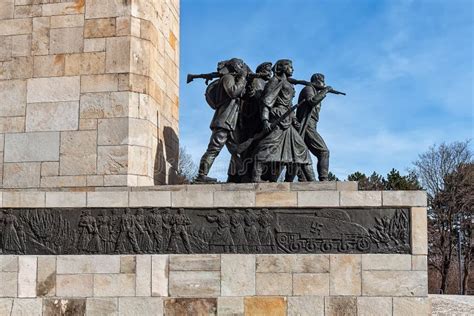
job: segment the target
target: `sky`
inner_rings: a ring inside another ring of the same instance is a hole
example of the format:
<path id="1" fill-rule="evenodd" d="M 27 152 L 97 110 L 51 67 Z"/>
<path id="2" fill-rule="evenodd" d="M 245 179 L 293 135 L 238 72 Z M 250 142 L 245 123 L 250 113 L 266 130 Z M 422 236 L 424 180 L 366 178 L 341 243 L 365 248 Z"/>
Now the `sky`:
<path id="1" fill-rule="evenodd" d="M 215 71 L 217 62 L 234 57 L 242 58 L 253 69 L 262 62 L 288 58 L 293 60 L 294 78 L 308 80 L 313 72 L 325 73 L 326 83 L 338 90 L 346 92 L 347 96 L 330 95 L 323 101 L 318 128 L 330 150 L 330 170 L 342 180 L 355 171 L 385 175 L 393 168 L 405 173 L 416 159 L 431 146 L 442 142 L 463 141 L 474 137 L 473 73 L 474 1 L 469 0 L 202 0 L 181 0 L 180 111 L 180 143 L 197 164 L 207 146 L 211 132 L 209 126 L 213 112 L 204 99 L 205 85 L 202 79 L 186 85 L 186 73 L 205 73 Z M 209 175 L 225 181 L 230 156 L 224 147 Z"/>

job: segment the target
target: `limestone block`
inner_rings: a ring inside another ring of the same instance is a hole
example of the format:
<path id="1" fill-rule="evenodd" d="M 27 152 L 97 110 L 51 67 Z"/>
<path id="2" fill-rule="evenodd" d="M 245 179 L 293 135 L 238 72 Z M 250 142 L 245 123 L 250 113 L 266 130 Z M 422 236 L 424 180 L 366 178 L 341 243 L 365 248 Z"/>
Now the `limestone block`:
<path id="1" fill-rule="evenodd" d="M 74 53 L 78 53 L 83 51 L 83 27 L 77 27 L 75 28 L 68 28 L 50 29 L 50 53 L 53 54 Z"/>
<path id="2" fill-rule="evenodd" d="M 85 15 L 86 19 L 113 17 L 122 16 L 130 14 L 130 3 L 126 2 L 111 0 L 96 1 L 92 0 L 86 0 L 86 11 Z"/>
<path id="3" fill-rule="evenodd" d="M 18 270 L 18 256 L 8 255 L 3 255 L 1 256 L 0 257 L 0 272 L 17 272 Z"/>
<path id="4" fill-rule="evenodd" d="M 171 191 L 158 191 L 150 192 L 136 191 L 134 192 L 130 192 L 129 197 L 129 205 L 132 207 L 144 206 L 153 207 L 171 207 Z"/>
<path id="5" fill-rule="evenodd" d="M 87 298 L 86 307 L 86 316 L 114 316 L 118 315 L 119 310 L 118 309 L 119 306 L 117 298 Z"/>
<path id="6" fill-rule="evenodd" d="M 26 81 L 22 80 L 12 80 L 10 81 L 0 81 L 0 100 L 2 100 L 2 105 L 0 108 L 0 116 L 24 116 L 26 107 Z"/>
<path id="7" fill-rule="evenodd" d="M 42 6 L 40 5 L 25 5 L 23 6 L 17 6 L 16 5 L 14 14 L 15 18 L 25 18 L 38 17 L 42 15 Z"/>
<path id="8" fill-rule="evenodd" d="M 152 298 L 130 297 L 125 297 L 123 298 L 119 298 L 119 315 L 127 316 L 132 315 L 148 316 L 163 315 L 163 302 L 161 298 Z"/>
<path id="9" fill-rule="evenodd" d="M 244 316 L 244 301 L 243 297 L 222 297 L 222 296 L 217 298 L 217 315 L 221 316 Z"/>
<path id="10" fill-rule="evenodd" d="M 290 183 L 286 182 L 277 182 L 275 183 L 259 183 L 255 184 L 255 190 L 259 192 L 273 192 L 290 191 Z"/>
<path id="11" fill-rule="evenodd" d="M 49 176 L 47 177 L 42 177 L 41 180 L 41 186 L 42 188 L 63 187 L 82 187 L 86 186 L 86 176 Z"/>
<path id="12" fill-rule="evenodd" d="M 37 268 L 37 274 L 36 295 L 41 297 L 42 296 L 54 296 L 56 293 L 56 256 L 38 256 L 37 261 L 38 270 Z"/>
<path id="13" fill-rule="evenodd" d="M 17 288 L 18 280 L 17 273 L 15 272 L 0 272 L 0 284 L 3 284 L 0 288 L 0 297 L 17 297 Z"/>
<path id="14" fill-rule="evenodd" d="M 361 295 L 361 255 L 330 255 L 330 296 L 339 295 Z"/>
<path id="15" fill-rule="evenodd" d="M 94 284 L 93 275 L 89 274 L 69 274 L 59 275 L 59 273 L 56 277 L 56 295 L 66 297 L 88 297 L 93 295 L 94 291 Z"/>
<path id="16" fill-rule="evenodd" d="M 431 315 L 431 305 L 430 298 L 424 297 L 423 298 L 419 297 L 414 298 L 406 297 L 393 297 L 393 316 L 426 316 Z"/>
<path id="17" fill-rule="evenodd" d="M 30 188 L 39 187 L 40 183 L 40 176 L 41 164 L 34 162 L 28 162 L 24 163 L 3 163 L 3 188 Z"/>
<path id="18" fill-rule="evenodd" d="M 255 255 L 227 255 L 223 254 L 221 257 L 221 296 L 251 296 L 255 295 L 255 272 L 256 268 L 255 259 Z"/>
<path id="19" fill-rule="evenodd" d="M 169 276 L 169 295 L 177 297 L 215 297 L 220 295 L 220 271 L 170 271 Z"/>
<path id="20" fill-rule="evenodd" d="M 152 124 L 151 122 L 146 121 L 139 119 L 129 118 L 129 139 L 128 143 L 132 145 L 146 147 L 151 148 L 153 145 L 152 140 L 152 136 L 157 137 L 157 126 Z"/>
<path id="21" fill-rule="evenodd" d="M 329 272 L 330 263 L 329 260 L 329 255 L 323 255 L 319 254 L 317 255 L 308 254 L 310 255 L 302 254 L 295 255 L 295 261 L 292 267 L 292 272 L 303 273 L 325 273 Z"/>
<path id="22" fill-rule="evenodd" d="M 114 74 L 108 74 L 104 75 L 97 75 L 81 76 L 81 93 L 94 92 L 99 92 L 118 91 L 118 75 Z"/>
<path id="23" fill-rule="evenodd" d="M 92 74 L 100 74 L 104 73 L 105 69 L 105 59 L 106 55 L 102 52 L 88 52 L 86 53 L 66 55 L 65 70 L 66 76 L 83 75 Z"/>
<path id="24" fill-rule="evenodd" d="M 255 192 L 249 191 L 218 191 L 214 193 L 214 207 L 251 207 L 255 206 Z"/>
<path id="25" fill-rule="evenodd" d="M 392 316 L 392 297 L 357 297 L 357 309 L 358 315 L 363 316 L 370 316 L 374 315 L 385 316 Z"/>
<path id="26" fill-rule="evenodd" d="M 73 102 L 36 103 L 28 104 L 26 116 L 26 131 L 28 132 L 35 131 L 33 132 L 54 131 L 60 131 L 77 130 L 79 123 L 79 104 L 78 100 Z M 57 117 L 61 117 L 60 121 Z"/>
<path id="27" fill-rule="evenodd" d="M 362 254 L 362 269 L 365 270 L 411 270 L 411 255 L 397 254 Z"/>
<path id="28" fill-rule="evenodd" d="M 36 256 L 21 256 L 17 259 L 19 260 L 18 283 L 18 297 L 36 297 L 36 292 L 37 270 L 37 260 Z"/>
<path id="29" fill-rule="evenodd" d="M 106 38 L 106 73 L 115 73 L 130 72 L 130 42 L 129 38 L 125 37 L 115 37 L 111 38 Z"/>
<path id="30" fill-rule="evenodd" d="M 411 210 L 411 238 L 412 254 L 417 255 L 427 255 L 428 251 L 427 220 L 427 211 L 425 207 L 413 207 Z"/>
<path id="31" fill-rule="evenodd" d="M 9 36 L 0 36 L 0 62 L 7 61 L 11 60 L 12 54 L 12 38 Z"/>
<path id="32" fill-rule="evenodd" d="M 358 189 L 358 182 L 356 181 L 337 181 L 336 183 L 336 187 L 337 191 L 357 191 Z"/>
<path id="33" fill-rule="evenodd" d="M 13 57 L 10 61 L 3 62 L 2 72 L 0 72 L 0 80 L 21 79 L 25 79 L 33 77 L 33 57 Z"/>
<path id="34" fill-rule="evenodd" d="M 103 118 L 126 117 L 129 115 L 129 92 L 114 92 L 112 93 L 86 93 L 81 96 L 81 104 L 80 117 L 85 119 L 98 118 L 98 119 Z"/>
<path id="35" fill-rule="evenodd" d="M 31 45 L 32 37 L 29 33 L 28 35 L 23 35 L 11 36 L 12 46 L 12 56 L 16 57 L 25 56 L 29 56 L 31 53 Z"/>
<path id="36" fill-rule="evenodd" d="M 324 316 L 324 297 L 316 296 L 298 296 L 294 297 L 288 297 L 288 316 Z"/>
<path id="37" fill-rule="evenodd" d="M 84 315 L 86 311 L 86 299 L 75 299 L 71 298 L 65 299 L 52 298 L 50 299 L 43 299 L 43 315 Z"/>
<path id="38" fill-rule="evenodd" d="M 122 16 L 116 18 L 116 36 L 122 36 L 131 35 L 131 17 L 129 16 Z M 135 36 L 137 35 L 136 33 Z"/>
<path id="39" fill-rule="evenodd" d="M 136 284 L 135 286 L 136 279 L 134 274 L 94 274 L 94 296 L 99 297 L 116 297 L 131 296 L 135 296 L 136 292 L 135 293 Z"/>
<path id="40" fill-rule="evenodd" d="M 340 191 L 340 206 L 348 207 L 367 206 L 382 206 L 382 193 L 379 191 Z"/>
<path id="41" fill-rule="evenodd" d="M 362 294 L 369 296 L 426 296 L 428 287 L 427 282 L 427 273 L 424 271 L 362 271 Z"/>
<path id="42" fill-rule="evenodd" d="M 256 295 L 292 295 L 292 273 L 256 273 Z"/>
<path id="43" fill-rule="evenodd" d="M 148 76 L 149 74 L 149 69 L 150 51 L 152 47 L 150 42 L 136 37 L 131 37 L 130 48 L 131 46 L 131 59 L 130 72 L 141 75 Z"/>
<path id="44" fill-rule="evenodd" d="M 14 7 L 15 1 L 13 0 L 3 0 L 0 4 L 0 19 L 13 19 L 14 15 Z"/>
<path id="45" fill-rule="evenodd" d="M 116 186 L 114 187 L 121 186 L 135 186 L 137 185 L 133 183 L 133 176 L 131 175 L 106 175 L 102 178 L 104 178 L 104 186 Z"/>
<path id="46" fill-rule="evenodd" d="M 128 207 L 128 192 L 123 192 L 117 191 L 119 192 L 87 192 L 87 206 L 90 207 Z"/>
<path id="47" fill-rule="evenodd" d="M 41 165 L 41 176 L 58 176 L 59 174 L 59 162 L 42 162 Z"/>
<path id="48" fill-rule="evenodd" d="M 291 191 L 331 191 L 336 190 L 336 182 L 334 181 L 323 181 L 321 182 L 294 182 L 290 184 L 290 187 Z"/>
<path id="49" fill-rule="evenodd" d="M 106 43 L 106 39 L 104 38 L 92 38 L 88 39 L 85 39 L 84 42 L 84 52 L 105 52 Z"/>
<path id="50" fill-rule="evenodd" d="M 172 193 L 172 207 L 210 207 L 213 203 L 213 192 L 197 192 L 177 191 Z"/>
<path id="51" fill-rule="evenodd" d="M 152 266 L 151 259 L 151 255 L 137 255 L 136 258 L 136 296 L 151 296 L 151 264 Z"/>
<path id="52" fill-rule="evenodd" d="M 47 55 L 49 52 L 49 43 L 50 17 L 38 17 L 33 19 L 32 27 L 33 25 L 32 40 L 31 48 L 32 50 L 32 55 Z"/>
<path id="53" fill-rule="evenodd" d="M 34 58 L 34 66 L 33 73 L 34 77 L 47 77 L 60 76 L 64 76 L 65 70 L 65 57 L 62 53 L 58 55 L 54 55 L 36 56 Z"/>
<path id="54" fill-rule="evenodd" d="M 0 298 L 0 315 L 10 315 L 12 310 L 13 304 L 13 298 Z"/>
<path id="55" fill-rule="evenodd" d="M 421 206 L 425 207 L 427 204 L 427 197 L 425 191 L 382 191 L 383 199 L 383 206 Z"/>
<path id="56" fill-rule="evenodd" d="M 25 117 L 0 117 L 0 133 L 20 133 L 25 131 Z"/>
<path id="57" fill-rule="evenodd" d="M 26 162 L 49 161 L 59 160 L 59 133 L 55 132 L 49 132 L 45 133 L 32 133 L 10 134 L 5 134 L 5 145 L 4 162 Z"/>
<path id="58" fill-rule="evenodd" d="M 84 13 L 84 3 L 83 1 L 79 1 L 74 5 L 69 2 L 62 3 L 58 3 L 44 4 L 43 7 L 43 16 L 51 16 L 62 15 L 79 14 Z"/>
<path id="59" fill-rule="evenodd" d="M 172 298 L 164 300 L 164 315 L 217 315 L 217 298 Z"/>
<path id="60" fill-rule="evenodd" d="M 24 298 L 20 299 L 14 299 L 14 301 L 12 305 L 11 316 L 21 316 L 25 315 L 32 316 L 41 316 L 42 314 L 42 299 L 27 299 Z"/>
<path id="61" fill-rule="evenodd" d="M 428 269 L 427 256 L 425 255 L 415 255 L 411 257 L 412 261 L 412 265 L 411 266 L 412 270 L 425 271 L 429 270 Z"/>
<path id="62" fill-rule="evenodd" d="M 256 255 L 256 272 L 268 273 L 270 272 L 275 273 L 280 272 L 278 273 L 285 272 L 291 272 L 294 265 L 295 260 L 295 256 L 291 255 Z"/>
<path id="63" fill-rule="evenodd" d="M 120 256 L 116 255 L 110 255 L 106 256 L 100 255 L 78 255 L 70 256 L 66 255 L 62 255 L 57 257 L 57 274 L 87 274 L 93 273 L 97 274 L 106 273 L 120 273 Z"/>
<path id="64" fill-rule="evenodd" d="M 61 135 L 60 162 L 60 175 L 73 175 L 96 174 L 97 153 L 96 151 L 97 139 L 97 133 L 94 131 L 74 131 L 72 132 L 62 132 Z"/>
<path id="65" fill-rule="evenodd" d="M 256 192 L 256 206 L 261 207 L 297 207 L 297 192 Z"/>
<path id="66" fill-rule="evenodd" d="M 0 36 L 17 35 L 24 34 L 28 34 L 32 32 L 32 20 L 28 18 L 25 18 L 21 19 L 12 19 L 0 20 Z"/>
<path id="67" fill-rule="evenodd" d="M 325 316 L 337 316 L 341 315 L 348 316 L 357 316 L 357 297 L 347 297 L 339 296 L 341 297 L 334 296 L 325 297 Z"/>
<path id="68" fill-rule="evenodd" d="M 244 300 L 245 311 L 245 315 L 262 315 L 283 316 L 287 316 L 287 302 L 286 298 L 282 297 L 246 297 Z"/>
<path id="69" fill-rule="evenodd" d="M 98 153 L 97 170 L 99 174 L 123 174 L 127 173 L 128 169 L 128 146 L 98 146 Z"/>
<path id="70" fill-rule="evenodd" d="M 297 192 L 298 196 L 298 207 L 339 207 L 339 191 L 301 191 Z"/>
<path id="71" fill-rule="evenodd" d="M 80 119 L 79 122 L 79 130 L 97 130 L 97 126 L 98 124 L 97 119 Z"/>
<path id="72" fill-rule="evenodd" d="M 46 192 L 46 207 L 86 207 L 86 192 Z"/>
<path id="73" fill-rule="evenodd" d="M 39 192 L 17 191 L 10 191 L 8 192 L 3 192 L 3 207 L 15 208 L 26 207 L 45 207 L 45 192 Z"/>
<path id="74" fill-rule="evenodd" d="M 98 119 L 98 145 L 123 145 L 128 144 L 128 133 L 129 131 L 128 118 L 113 118 L 109 119 Z"/>
<path id="75" fill-rule="evenodd" d="M 195 255 L 170 255 L 169 263 L 169 267 L 171 271 L 219 271 L 221 267 L 221 256 L 217 254 L 197 254 Z"/>
<path id="76" fill-rule="evenodd" d="M 120 256 L 120 273 L 135 273 L 136 271 L 136 257 L 134 256 Z"/>
<path id="77" fill-rule="evenodd" d="M 104 177 L 102 176 L 87 176 L 86 179 L 87 186 L 89 187 L 104 186 Z"/>
<path id="78" fill-rule="evenodd" d="M 293 276 L 293 296 L 305 296 L 310 295 L 325 296 L 329 295 L 329 273 L 294 273 Z"/>
<path id="79" fill-rule="evenodd" d="M 77 14 L 73 15 L 67 15 L 51 16 L 50 25 L 51 28 L 67 28 L 82 27 L 84 24 L 84 15 L 80 14 Z"/>
<path id="80" fill-rule="evenodd" d="M 84 38 L 95 38 L 112 37 L 116 35 L 116 18 L 104 18 L 102 19 L 89 19 L 85 21 L 84 30 Z"/>
<path id="81" fill-rule="evenodd" d="M 152 292 L 152 296 L 168 296 L 168 263 L 169 257 L 166 255 L 153 255 L 152 258 L 151 280 L 152 284 L 151 286 Z"/>
<path id="82" fill-rule="evenodd" d="M 29 79 L 27 83 L 27 103 L 42 102 L 74 101 L 79 100 L 80 90 L 80 77 L 76 76 L 77 77 L 43 78 L 39 78 Z"/>

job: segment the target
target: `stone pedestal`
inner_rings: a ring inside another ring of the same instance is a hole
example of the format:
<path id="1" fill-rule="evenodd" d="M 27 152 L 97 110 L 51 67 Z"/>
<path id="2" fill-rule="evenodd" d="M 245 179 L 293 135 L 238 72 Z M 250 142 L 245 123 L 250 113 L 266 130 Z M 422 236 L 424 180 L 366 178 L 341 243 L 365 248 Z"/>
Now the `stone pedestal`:
<path id="1" fill-rule="evenodd" d="M 12 213 L 21 208 L 49 209 L 62 208 L 118 208 L 157 207 L 184 208 L 184 213 L 222 208 L 229 210 L 244 208 L 262 209 L 267 207 L 273 210 L 284 207 L 295 212 L 304 209 L 342 210 L 350 214 L 351 210 L 364 208 L 379 209 L 408 209 L 411 233 L 409 237 L 410 252 L 404 253 L 376 254 L 361 251 L 354 253 L 342 253 L 332 249 L 326 253 L 310 254 L 283 254 L 267 253 L 235 254 L 224 253 L 210 254 L 196 254 L 60 255 L 0 255 L 0 315 L 27 311 L 28 315 L 58 315 L 60 309 L 74 311 L 73 315 L 328 315 L 430 315 L 431 306 L 427 294 L 427 249 L 426 194 L 419 191 L 382 191 L 361 192 L 356 190 L 357 184 L 353 182 L 326 182 L 328 183 L 234 184 L 173 186 L 121 189 L 109 191 L 103 188 L 89 189 L 83 192 L 75 190 L 55 191 L 2 191 L 2 208 L 13 208 Z"/>
<path id="2" fill-rule="evenodd" d="M 0 188 L 41 188 L 119 186 L 137 186 L 173 183 L 176 173 L 178 151 L 179 0 L 62 0 L 22 1 L 2 0 L 0 6 L 0 98 L 2 102 L 0 109 Z"/>

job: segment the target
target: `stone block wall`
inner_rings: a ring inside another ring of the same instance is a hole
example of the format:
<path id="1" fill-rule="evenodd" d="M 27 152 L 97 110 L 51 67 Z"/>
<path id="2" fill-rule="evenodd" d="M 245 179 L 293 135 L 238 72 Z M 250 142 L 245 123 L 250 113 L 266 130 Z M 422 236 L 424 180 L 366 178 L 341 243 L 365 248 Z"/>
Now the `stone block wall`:
<path id="1" fill-rule="evenodd" d="M 0 4 L 0 113 L 0 188 L 46 188 L 100 186 L 137 186 L 170 183 L 175 179 L 178 151 L 179 0 L 2 0 Z"/>

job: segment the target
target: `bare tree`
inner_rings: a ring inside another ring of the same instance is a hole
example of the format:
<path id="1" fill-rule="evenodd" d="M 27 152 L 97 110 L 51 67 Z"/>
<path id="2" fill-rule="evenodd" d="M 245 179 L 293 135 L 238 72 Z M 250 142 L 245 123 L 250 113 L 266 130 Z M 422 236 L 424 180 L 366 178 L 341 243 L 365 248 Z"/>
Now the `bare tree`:
<path id="1" fill-rule="evenodd" d="M 427 190 L 429 201 L 428 215 L 429 243 L 429 251 L 428 258 L 430 267 L 440 275 L 440 289 L 444 294 L 447 289 L 450 268 L 457 242 L 457 231 L 459 227 L 459 217 L 468 208 L 469 202 L 462 196 L 467 195 L 473 196 L 472 187 L 466 185 L 468 177 L 462 171 L 465 166 L 472 165 L 473 156 L 469 146 L 469 141 L 448 144 L 444 143 L 438 146 L 432 146 L 427 152 L 420 155 L 418 160 L 413 163 L 415 167 L 413 171 L 420 180 L 423 187 Z M 473 212 L 471 207 L 467 213 Z M 466 229 L 461 232 L 466 234 Z"/>
<path id="2" fill-rule="evenodd" d="M 196 163 L 194 163 L 194 162 L 191 155 L 187 153 L 186 148 L 184 147 L 180 147 L 179 151 L 178 170 L 178 174 L 181 183 L 189 183 L 193 181 L 193 180 L 196 176 L 198 171 L 198 167 Z"/>

